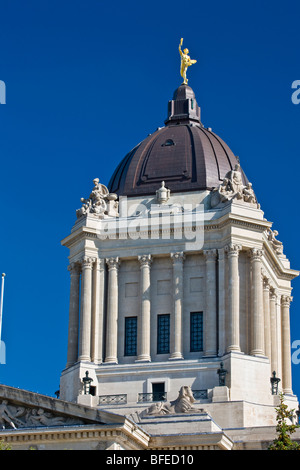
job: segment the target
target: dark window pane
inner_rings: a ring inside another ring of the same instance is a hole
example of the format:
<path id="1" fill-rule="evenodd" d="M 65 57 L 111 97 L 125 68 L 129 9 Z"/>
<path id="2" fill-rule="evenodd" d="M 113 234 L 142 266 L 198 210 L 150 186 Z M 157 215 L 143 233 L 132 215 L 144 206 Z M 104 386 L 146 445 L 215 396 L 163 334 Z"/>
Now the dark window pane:
<path id="1" fill-rule="evenodd" d="M 133 356 L 137 355 L 137 317 L 129 317 L 125 318 L 125 356 Z"/>
<path id="2" fill-rule="evenodd" d="M 170 349 L 170 315 L 168 314 L 164 314 L 162 315 L 158 315 L 157 332 L 157 352 L 158 354 L 162 354 L 169 353 Z"/>
<path id="3" fill-rule="evenodd" d="M 153 401 L 163 401 L 165 398 L 165 384 L 163 383 L 153 383 L 152 385 L 153 397 Z"/>
<path id="4" fill-rule="evenodd" d="M 190 316 L 190 348 L 191 352 L 203 351 L 203 312 L 192 312 Z"/>

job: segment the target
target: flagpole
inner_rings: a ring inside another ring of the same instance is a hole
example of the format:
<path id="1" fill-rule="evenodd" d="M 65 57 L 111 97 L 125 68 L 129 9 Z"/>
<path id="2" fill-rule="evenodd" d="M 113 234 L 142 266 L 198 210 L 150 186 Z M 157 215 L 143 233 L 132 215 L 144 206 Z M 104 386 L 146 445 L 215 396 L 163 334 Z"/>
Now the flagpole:
<path id="1" fill-rule="evenodd" d="M 0 309 L 0 350 L 1 348 L 1 341 L 2 323 L 2 319 L 3 305 L 4 287 L 4 279 L 6 275 L 5 273 L 2 273 L 2 277 L 1 292 Z"/>

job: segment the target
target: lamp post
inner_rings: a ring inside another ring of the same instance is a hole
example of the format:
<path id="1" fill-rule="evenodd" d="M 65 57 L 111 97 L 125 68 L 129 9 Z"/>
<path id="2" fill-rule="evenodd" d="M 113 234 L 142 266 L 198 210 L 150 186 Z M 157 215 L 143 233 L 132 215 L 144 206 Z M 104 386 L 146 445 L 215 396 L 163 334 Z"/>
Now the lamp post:
<path id="1" fill-rule="evenodd" d="M 276 373 L 277 372 L 273 371 L 272 376 L 270 379 L 272 392 L 272 395 L 277 395 L 278 393 L 278 385 L 280 381 L 280 378 L 276 377 Z"/>
<path id="2" fill-rule="evenodd" d="M 90 372 L 86 371 L 86 376 L 82 379 L 84 386 L 84 393 L 85 395 L 90 394 L 90 385 L 93 380 L 93 379 L 89 377 L 89 373 Z"/>
<path id="3" fill-rule="evenodd" d="M 217 374 L 219 375 L 219 386 L 225 386 L 225 382 L 227 373 L 228 372 L 225 368 L 224 370 L 224 365 L 222 361 L 220 364 L 220 369 L 217 370 Z"/>
<path id="4" fill-rule="evenodd" d="M 4 279 L 6 275 L 5 273 L 2 273 L 2 278 L 1 291 L 0 308 L 0 351 L 1 349 L 1 341 L 2 323 L 2 318 L 3 306 L 4 288 Z"/>

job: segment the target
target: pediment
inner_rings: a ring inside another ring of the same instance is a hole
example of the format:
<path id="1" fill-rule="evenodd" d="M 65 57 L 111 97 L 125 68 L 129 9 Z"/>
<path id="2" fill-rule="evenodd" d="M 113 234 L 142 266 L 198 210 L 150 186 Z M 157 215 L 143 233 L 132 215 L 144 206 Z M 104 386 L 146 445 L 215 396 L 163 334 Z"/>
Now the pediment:
<path id="1" fill-rule="evenodd" d="M 0 385 L 0 429 L 17 429 L 21 428 L 63 426 L 69 426 L 89 424 L 104 424 L 103 418 L 98 410 L 53 398 L 35 393 L 6 386 Z"/>

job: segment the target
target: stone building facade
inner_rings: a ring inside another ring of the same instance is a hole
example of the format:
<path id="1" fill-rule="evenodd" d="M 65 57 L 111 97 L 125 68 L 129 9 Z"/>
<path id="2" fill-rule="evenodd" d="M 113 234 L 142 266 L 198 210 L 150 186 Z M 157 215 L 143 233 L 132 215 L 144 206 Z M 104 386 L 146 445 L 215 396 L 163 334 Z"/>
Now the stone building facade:
<path id="1" fill-rule="evenodd" d="M 114 402 L 125 409 L 145 406 L 160 394 L 164 400 L 175 400 L 182 385 L 189 386 L 217 423 L 227 427 L 274 424 L 274 396 L 271 392 L 270 378 L 273 372 L 281 379 L 280 388 L 292 404 L 297 405 L 297 399 L 292 392 L 290 344 L 290 322 L 291 282 L 298 274 L 290 265 L 271 223 L 266 218 L 238 159 L 218 136 L 201 124 L 199 108 L 193 91 L 188 85 L 181 85 L 169 103 L 166 125 L 150 135 L 123 159 L 106 187 L 94 179 L 94 188 L 77 213 L 77 218 L 70 235 L 61 242 L 70 250 L 71 291 L 68 362 L 61 378 L 62 399 L 80 402 L 88 399 L 81 392 L 82 377 L 88 371 L 93 381 L 93 394 L 89 398 L 92 406 L 109 406 Z M 218 371 L 221 361 L 227 373 L 224 387 L 220 388 Z M 240 415 L 232 411 L 237 407 L 250 407 L 239 424 Z"/>
<path id="2" fill-rule="evenodd" d="M 298 401 L 292 390 L 290 328 L 291 282 L 298 274 L 290 265 L 271 222 L 266 219 L 252 187 L 235 156 L 222 139 L 201 123 L 200 112 L 193 90 L 188 85 L 180 85 L 168 105 L 168 114 L 165 124 L 130 151 L 117 167 L 107 187 L 95 177 L 90 197 L 81 199 L 82 206 L 76 211 L 77 219 L 70 233 L 61 243 L 69 249 L 70 299 L 67 364 L 61 375 L 60 398 L 54 405 L 61 414 L 58 402 L 73 404 L 79 414 L 85 409 L 96 414 L 88 425 L 91 438 L 83 446 L 94 448 L 101 442 L 101 427 L 118 423 L 123 439 L 113 440 L 114 448 L 145 449 L 210 449 L 265 448 L 275 435 L 275 408 L 279 401 L 270 384 L 274 371 L 280 387 L 290 408 L 298 408 Z M 71 442 L 76 442 L 76 433 L 69 428 Z M 13 429 L 7 434 L 16 436 L 19 430 Z M 21 403 L 26 397 L 17 397 L 14 401 Z"/>

